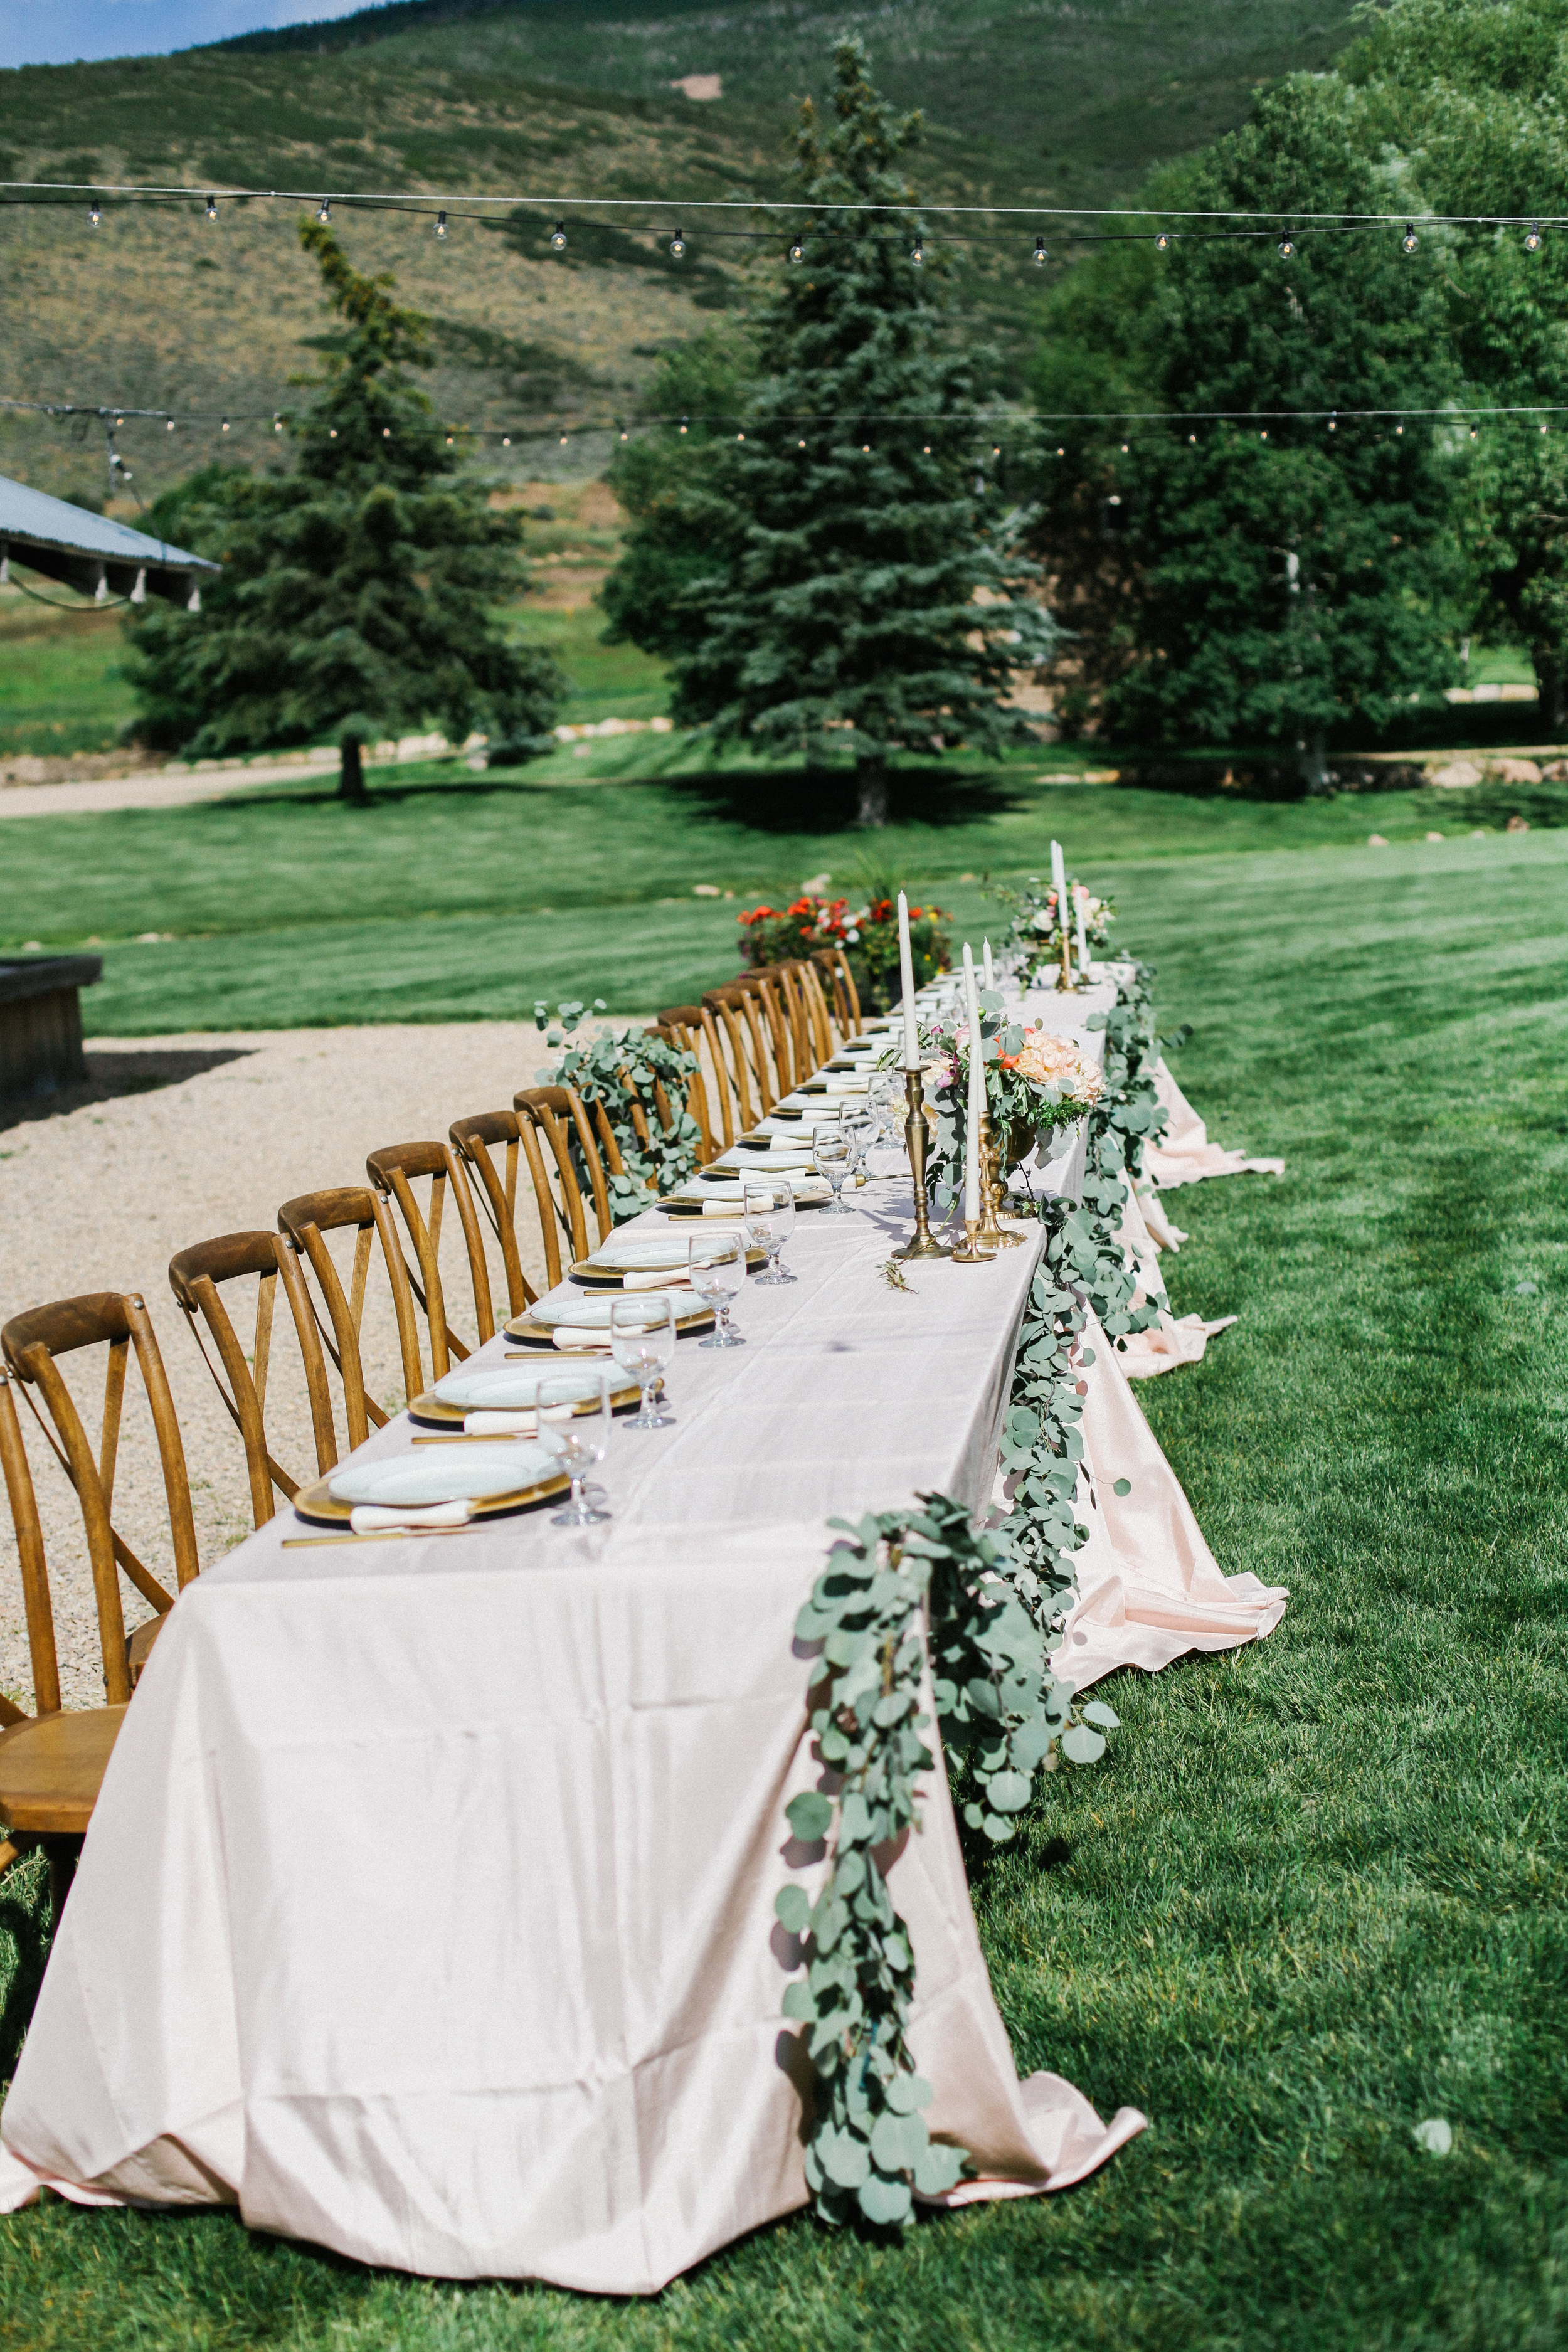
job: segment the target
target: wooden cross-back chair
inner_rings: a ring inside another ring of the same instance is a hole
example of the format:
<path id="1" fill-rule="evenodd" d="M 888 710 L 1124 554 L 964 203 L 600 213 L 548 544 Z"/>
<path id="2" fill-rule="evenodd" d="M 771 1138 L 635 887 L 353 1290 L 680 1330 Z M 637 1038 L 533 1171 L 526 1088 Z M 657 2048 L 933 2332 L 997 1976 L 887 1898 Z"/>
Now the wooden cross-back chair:
<path id="1" fill-rule="evenodd" d="M 324 1324 L 313 1292 L 306 1286 L 314 1320 L 326 1353 L 340 1376 L 349 1451 L 365 1441 L 371 1426 L 384 1427 L 391 1417 L 366 1390 L 362 1352 L 362 1332 L 371 1260 L 377 1243 L 387 1275 L 395 1318 L 405 1395 L 410 1400 L 425 1391 L 415 1299 L 404 1256 L 386 1200 L 371 1185 L 329 1188 L 293 1198 L 279 1208 L 279 1232 L 309 1268 L 327 1309 Z M 325 1237 L 328 1234 L 349 1229 L 356 1234 L 349 1292 L 345 1294 Z"/>
<path id="2" fill-rule="evenodd" d="M 779 967 L 761 967 L 743 975 L 733 984 L 743 992 L 761 1012 L 763 1027 L 775 1073 L 774 1094 L 780 1097 L 799 1085 L 808 1073 L 801 1066 L 804 1056 L 801 1041 L 796 1032 L 795 1009 L 786 988 L 784 974 Z"/>
<path id="3" fill-rule="evenodd" d="M 0 1350 L 14 1381 L 75 1492 L 83 1523 L 100 1623 L 106 1695 L 110 1706 L 126 1702 L 175 1597 L 142 1561 L 112 1522 L 115 1478 L 129 1361 L 133 1352 L 153 1422 L 178 1591 L 195 1578 L 199 1564 L 184 1448 L 164 1369 L 145 1303 L 138 1294 L 101 1293 L 48 1303 L 11 1318 L 0 1332 Z M 102 1413 L 96 1457 L 58 1359 L 97 1345 L 107 1348 Z M 155 1612 L 127 1641 L 119 1579 L 121 1573 Z"/>
<path id="4" fill-rule="evenodd" d="M 471 1177 L 479 1179 L 478 1205 L 499 1242 L 508 1288 L 508 1314 L 516 1316 L 538 1296 L 523 1275 L 516 1225 L 520 1162 L 528 1161 L 548 1260 L 556 1232 L 553 1209 L 546 1223 L 541 1203 L 549 1192 L 534 1124 L 521 1121 L 514 1109 L 470 1116 L 454 1122 L 448 1132 L 456 1163 L 452 1186 L 460 1202 L 464 1190 L 474 1199 Z M 488 1266 L 482 1250 L 470 1255 L 480 1343 L 493 1337 L 496 1325 Z M 502 1168 L 498 1171 L 492 1154 L 499 1146 L 503 1151 Z"/>
<path id="5" fill-rule="evenodd" d="M 445 1376 L 453 1358 L 464 1361 L 471 1351 L 447 1322 L 444 1289 L 439 1265 L 439 1243 L 447 1190 L 449 1183 L 464 1239 L 480 1343 L 493 1332 L 489 1278 L 482 1236 L 471 1188 L 451 1142 L 430 1140 L 379 1149 L 367 1156 L 366 1171 L 374 1187 L 397 1207 L 414 1246 L 417 1269 L 405 1267 L 410 1288 L 424 1313 L 429 1332 L 434 1381 Z M 413 1186 L 428 1179 L 427 1212 L 421 1211 Z M 482 1328 L 490 1315 L 489 1329 Z"/>
<path id="6" fill-rule="evenodd" d="M 324 1356 L 298 1256 L 287 1240 L 277 1232 L 251 1231 L 223 1235 L 188 1247 L 170 1259 L 170 1289 L 185 1318 L 225 1408 L 241 1437 L 245 1449 L 253 1524 L 259 1528 L 275 1515 L 274 1488 L 291 1502 L 300 1483 L 272 1456 L 266 1432 L 265 1414 L 276 1292 L 281 1278 L 303 1364 L 319 1475 L 336 1466 L 338 1457 Z M 249 1276 L 258 1277 L 253 1346 L 248 1360 L 219 1289 L 221 1286 Z M 214 1363 L 201 1331 L 205 1323 L 223 1370 Z"/>
<path id="7" fill-rule="evenodd" d="M 626 1173 L 619 1149 L 602 1103 L 589 1108 L 574 1088 L 550 1086 L 519 1091 L 513 1104 L 521 1122 L 531 1126 L 548 1149 L 556 1181 L 552 1190 L 542 1154 L 529 1157 L 535 1185 L 550 1286 L 563 1279 L 562 1237 L 570 1243 L 572 1264 L 585 1256 L 590 1246 L 585 1206 L 573 1147 L 587 1178 L 599 1243 L 613 1230 L 606 1176 Z"/>
<path id="8" fill-rule="evenodd" d="M 802 1076 L 812 1074 L 832 1058 L 835 1048 L 830 1016 L 819 973 L 807 959 L 795 960 L 784 968 L 788 985 L 793 989 L 798 1010 L 799 1050 L 808 1057 L 808 1067 L 803 1067 Z"/>
<path id="9" fill-rule="evenodd" d="M 0 1464 L 16 1540 L 33 1680 L 35 1715 L 0 1696 L 0 1871 L 40 1843 L 48 1853 L 57 1923 L 81 1837 L 85 1832 L 131 1693 L 123 1621 L 111 1559 L 109 1579 L 93 1578 L 107 1698 L 101 1707 L 63 1709 L 44 1536 L 16 1401 L 18 1383 L 0 1368 Z"/>
<path id="10" fill-rule="evenodd" d="M 815 950 L 810 961 L 823 971 L 833 992 L 835 1015 L 842 1042 L 862 1034 L 863 1021 L 858 991 L 849 961 L 842 947 Z"/>
<path id="11" fill-rule="evenodd" d="M 729 1066 L 738 1100 L 742 1133 L 749 1130 L 760 1118 L 768 1117 L 781 1095 L 790 1089 L 787 1060 L 782 1070 L 774 1057 L 774 1040 L 762 992 L 744 982 L 738 982 L 705 993 L 702 1003 L 713 1014 L 727 1044 Z"/>
<path id="12" fill-rule="evenodd" d="M 702 1137 L 701 1164 L 709 1164 L 721 1147 L 715 1131 L 715 1112 L 722 1129 L 722 1146 L 732 1144 L 735 1135 L 727 1076 L 712 1013 L 702 1005 L 688 1005 L 664 1009 L 657 1015 L 656 1032 L 679 1051 L 690 1054 L 698 1066 L 687 1091 L 686 1105 L 697 1122 Z M 711 1087 L 702 1056 L 706 1045 L 714 1070 Z"/>

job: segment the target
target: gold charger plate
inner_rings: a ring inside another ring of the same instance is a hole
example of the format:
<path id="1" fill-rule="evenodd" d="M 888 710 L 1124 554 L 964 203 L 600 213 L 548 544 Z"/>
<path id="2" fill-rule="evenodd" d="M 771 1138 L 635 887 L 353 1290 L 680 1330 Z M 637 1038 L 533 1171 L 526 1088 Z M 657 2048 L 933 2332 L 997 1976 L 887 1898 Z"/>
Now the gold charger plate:
<path id="1" fill-rule="evenodd" d="M 664 1199 L 659 1204 L 660 1213 L 683 1219 L 717 1223 L 721 1220 L 707 1220 L 703 1214 L 708 1204 L 700 1200 L 687 1201 L 678 1197 Z M 797 1195 L 794 1203 L 797 1213 L 819 1208 L 826 1205 L 826 1198 L 802 1198 Z M 743 1223 L 743 1209 L 742 1203 L 734 1203 L 731 1221 L 736 1223 Z M 727 1209 L 731 1205 L 727 1202 L 722 1204 Z"/>
<path id="2" fill-rule="evenodd" d="M 559 1498 L 570 1492 L 570 1479 L 563 1474 L 558 1473 L 514 1492 L 488 1497 L 472 1504 L 472 1515 L 475 1519 L 487 1519 L 517 1512 L 532 1506 Z M 308 1524 L 348 1528 L 354 1506 L 331 1494 L 326 1477 L 299 1490 L 293 1499 L 293 1509 Z"/>
<path id="3" fill-rule="evenodd" d="M 513 1343 L 529 1349 L 546 1349 L 557 1356 L 565 1363 L 580 1362 L 595 1357 L 609 1365 L 613 1361 L 608 1349 L 560 1349 L 555 1348 L 552 1335 L 553 1329 L 560 1327 L 536 1324 L 526 1315 L 509 1320 L 503 1328 L 506 1335 Z M 711 1328 L 715 1318 L 710 1309 L 702 1309 L 677 1318 L 677 1337 Z"/>
<path id="4" fill-rule="evenodd" d="M 569 1277 L 589 1290 L 624 1289 L 624 1273 L 595 1267 L 590 1261 L 578 1261 L 569 1268 Z M 754 1270 L 765 1263 L 767 1252 L 754 1247 L 747 1251 L 748 1270 Z M 628 1296 L 658 1296 L 658 1289 L 645 1289 Z M 651 1271 L 634 1267 L 633 1271 Z"/>
<path id="5" fill-rule="evenodd" d="M 493 1407 L 452 1405 L 431 1391 L 414 1399 L 406 1408 L 410 1420 L 419 1426 L 447 1430 L 460 1429 L 467 1413 L 481 1411 L 528 1411 L 526 1407 Z M 636 1381 L 611 1391 L 611 1409 L 616 1410 L 637 1400 L 641 1392 Z M 583 1411 L 592 1400 L 585 1400 L 574 1410 Z"/>

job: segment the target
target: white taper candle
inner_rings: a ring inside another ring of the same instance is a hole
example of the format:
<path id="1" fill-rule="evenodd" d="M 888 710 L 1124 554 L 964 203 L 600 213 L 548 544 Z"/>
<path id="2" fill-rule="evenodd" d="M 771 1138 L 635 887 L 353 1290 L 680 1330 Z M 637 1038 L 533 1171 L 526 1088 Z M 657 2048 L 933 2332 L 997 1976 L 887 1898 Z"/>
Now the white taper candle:
<path id="1" fill-rule="evenodd" d="M 900 888 L 897 901 L 901 999 L 904 1036 L 904 1066 L 906 1070 L 917 1068 L 921 1062 L 914 1000 L 915 994 L 907 896 Z"/>
<path id="2" fill-rule="evenodd" d="M 980 1218 L 979 1162 L 980 1127 L 985 1102 L 980 1020 L 973 961 L 970 945 L 965 941 L 963 951 L 964 992 L 969 1037 L 969 1089 L 966 1125 L 964 1179 L 964 1218 L 967 1224 L 977 1224 Z"/>
<path id="3" fill-rule="evenodd" d="M 1050 845 L 1053 885 L 1056 896 L 1058 929 L 1066 934 L 1070 927 L 1068 911 L 1066 871 L 1063 852 L 1058 842 L 1052 840 Z"/>

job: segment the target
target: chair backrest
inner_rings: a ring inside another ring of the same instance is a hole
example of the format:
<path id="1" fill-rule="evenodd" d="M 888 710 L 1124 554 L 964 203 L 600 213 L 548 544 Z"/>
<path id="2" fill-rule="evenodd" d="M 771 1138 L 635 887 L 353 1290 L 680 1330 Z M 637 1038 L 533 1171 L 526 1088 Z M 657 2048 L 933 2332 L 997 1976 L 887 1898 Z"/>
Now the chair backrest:
<path id="1" fill-rule="evenodd" d="M 367 1155 L 366 1172 L 376 1190 L 397 1207 L 415 1249 L 417 1269 L 406 1268 L 410 1287 L 426 1318 L 435 1381 L 446 1375 L 453 1358 L 464 1360 L 471 1351 L 447 1323 L 439 1261 L 439 1243 L 447 1189 L 449 1182 L 465 1243 L 478 1320 L 481 1296 L 489 1306 L 489 1283 L 481 1234 L 470 1188 L 450 1142 L 430 1140 L 382 1148 Z M 420 1209 L 414 1186 L 428 1179 L 427 1212 Z M 481 1342 L 489 1333 L 480 1329 Z"/>
<path id="2" fill-rule="evenodd" d="M 533 1122 L 522 1122 L 514 1109 L 471 1116 L 454 1122 L 449 1132 L 454 1157 L 453 1189 L 460 1203 L 467 1193 L 471 1211 L 475 1204 L 470 1175 L 479 1179 L 478 1207 L 494 1233 L 500 1248 L 508 1289 L 508 1312 L 514 1317 L 533 1302 L 537 1295 L 523 1275 L 516 1226 L 519 1160 L 528 1160 L 548 1261 L 552 1246 L 559 1263 L 556 1221 L 552 1206 L 547 1223 L 540 1202 L 550 1196 Z M 480 1343 L 493 1337 L 496 1325 L 488 1266 L 482 1248 L 476 1253 L 470 1245 L 470 1262 Z M 499 1172 L 491 1155 L 497 1146 L 504 1150 L 503 1168 Z M 465 1235 L 470 1231 L 468 1216 L 464 1217 Z"/>
<path id="3" fill-rule="evenodd" d="M 531 1160 L 545 1245 L 547 1276 L 552 1287 L 563 1277 L 559 1240 L 568 1238 L 573 1264 L 584 1257 L 590 1246 L 578 1160 L 587 1178 L 600 1242 L 613 1230 L 606 1175 L 624 1176 L 624 1164 L 603 1104 L 595 1104 L 591 1121 L 588 1108 L 574 1088 L 552 1086 L 521 1090 L 513 1098 L 520 1122 L 531 1125 L 548 1149 L 556 1181 L 552 1191 L 542 1156 Z"/>
<path id="4" fill-rule="evenodd" d="M 832 1026 L 819 975 L 810 961 L 801 958 L 782 968 L 781 978 L 793 994 L 798 1012 L 796 1025 L 798 1051 L 808 1058 L 801 1072 L 803 1076 L 818 1071 L 834 1055 Z"/>
<path id="5" fill-rule="evenodd" d="M 686 1106 L 696 1121 L 701 1136 L 700 1164 L 709 1165 L 721 1148 L 715 1139 L 709 1079 L 703 1065 L 703 1045 L 709 1045 L 720 1073 L 724 1069 L 712 1032 L 712 1014 L 704 1006 L 688 1005 L 666 1009 L 658 1014 L 655 1031 L 679 1050 L 691 1055 L 698 1065 L 687 1088 Z M 735 1139 L 725 1085 L 721 1075 L 713 1093 L 725 1123 L 724 1142 L 727 1146 Z"/>
<path id="6" fill-rule="evenodd" d="M 722 988 L 706 992 L 701 1003 L 711 1013 L 726 1044 L 728 1070 L 735 1091 L 741 1132 L 746 1132 L 771 1112 L 783 1089 L 775 1082 L 769 1028 L 758 993 L 739 981 Z"/>
<path id="7" fill-rule="evenodd" d="M 107 1701 L 110 1706 L 129 1700 L 132 1680 L 119 1581 L 121 1571 L 161 1617 L 173 1606 L 174 1597 L 142 1563 L 112 1524 L 114 1481 L 129 1357 L 133 1349 L 152 1414 L 163 1475 L 178 1589 L 196 1577 L 199 1563 L 183 1445 L 162 1360 L 143 1299 L 137 1294 L 103 1293 L 53 1302 L 15 1316 L 0 1330 L 0 1353 L 78 1496 L 88 1547 L 99 1620 Z M 98 1344 L 108 1349 L 103 1406 L 97 1458 L 57 1360 Z M 47 1592 L 40 1536 L 36 1550 L 37 1607 L 47 1611 Z M 50 1631 L 45 1682 L 59 1700 Z M 22 1488 L 8 1457 L 6 1477 L 15 1515 Z M 34 1601 L 29 1599 L 29 1636 L 34 1635 Z M 42 1399 L 48 1421 L 38 1412 L 32 1391 Z M 23 1502 L 33 1491 L 27 1478 Z"/>
<path id="8" fill-rule="evenodd" d="M 43 1536 L 10 1375 L 0 1368 L 0 1471 L 4 1476 L 18 1551 L 37 1712 L 40 1716 L 60 1711 L 61 1702 L 57 1651 Z M 24 1711 L 0 1694 L 0 1724 L 7 1726 L 27 1719 Z M 107 1685 L 110 1646 L 100 1616 Z M 119 1631 L 123 1644 L 123 1619 Z"/>
<path id="9" fill-rule="evenodd" d="M 274 1515 L 273 1488 L 291 1501 L 300 1484 L 273 1458 L 266 1433 L 265 1413 L 274 1308 L 279 1277 L 289 1304 L 305 1371 L 319 1475 L 334 1467 L 338 1458 L 324 1357 L 297 1255 L 281 1234 L 254 1230 L 220 1236 L 185 1248 L 170 1259 L 170 1288 L 186 1319 L 223 1403 L 244 1443 L 254 1527 L 259 1528 Z M 219 1287 L 248 1276 L 257 1277 L 254 1338 L 248 1361 Z M 214 1363 L 201 1334 L 205 1322 L 223 1370 Z"/>
<path id="10" fill-rule="evenodd" d="M 364 1305 L 373 1248 L 378 1241 L 392 1293 L 406 1399 L 423 1392 L 426 1385 L 419 1349 L 415 1304 L 403 1254 L 385 1200 L 371 1185 L 327 1188 L 291 1199 L 278 1210 L 279 1231 L 309 1267 L 325 1302 L 331 1328 L 322 1324 L 313 1296 L 310 1299 L 321 1340 L 341 1378 L 348 1445 L 351 1451 L 367 1438 L 370 1425 L 385 1426 L 390 1418 L 365 1389 L 362 1347 Z M 345 1295 L 325 1238 L 329 1232 L 354 1228 L 355 1241 L 350 1291 Z"/>
<path id="11" fill-rule="evenodd" d="M 779 967 L 762 967 L 746 974 L 735 983 L 752 999 L 761 1011 L 776 1076 L 774 1093 L 779 1097 L 794 1089 L 810 1073 L 801 1066 L 804 1057 L 796 1034 L 794 1005 L 785 993 L 784 976 Z"/>
<path id="12" fill-rule="evenodd" d="M 834 997 L 836 1016 L 842 1040 L 862 1034 L 863 1021 L 858 990 L 847 956 L 840 945 L 815 951 L 811 960 L 828 976 Z"/>

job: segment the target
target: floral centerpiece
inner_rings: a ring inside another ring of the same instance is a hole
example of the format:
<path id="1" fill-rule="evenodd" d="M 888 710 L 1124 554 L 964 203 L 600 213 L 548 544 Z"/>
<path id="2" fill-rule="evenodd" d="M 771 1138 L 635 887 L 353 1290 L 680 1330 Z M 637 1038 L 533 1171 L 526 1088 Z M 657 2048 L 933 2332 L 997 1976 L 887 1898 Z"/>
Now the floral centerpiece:
<path id="1" fill-rule="evenodd" d="M 1040 877 L 1029 877 L 1029 888 L 1020 892 L 997 885 L 993 892 L 1009 910 L 1012 938 L 1023 961 L 1020 975 L 1026 988 L 1045 978 L 1047 969 L 1059 961 L 1060 927 L 1054 885 L 1042 886 Z M 1077 912 L 1083 911 L 1087 941 L 1093 954 L 1101 955 L 1109 946 L 1110 927 L 1115 920 L 1113 901 L 1094 894 L 1075 877 L 1068 876 L 1068 886 L 1070 907 L 1068 929 L 1076 946 Z"/>
<path id="2" fill-rule="evenodd" d="M 847 897 L 831 899 L 805 892 L 782 910 L 764 904 L 740 913 L 744 960 L 749 967 L 760 967 L 835 947 L 842 948 L 849 963 L 863 1012 L 886 1012 L 900 995 L 898 932 L 895 898 L 875 894 L 857 908 Z M 910 907 L 911 952 L 917 988 L 951 967 L 951 942 L 940 925 L 950 919 L 940 907 Z"/>
<path id="3" fill-rule="evenodd" d="M 1072 1040 L 1004 1017 L 1000 994 L 983 992 L 980 998 L 987 1110 L 1005 1172 L 1017 1167 L 1036 1146 L 1047 1147 L 1058 1131 L 1075 1127 L 1100 1101 L 1104 1083 L 1100 1070 Z M 967 1024 L 958 1021 L 950 1028 L 940 1024 L 921 1031 L 921 1043 L 936 1088 L 937 1137 L 927 1168 L 932 1206 L 944 1216 L 962 1194 L 965 1148 L 971 1041 Z"/>

